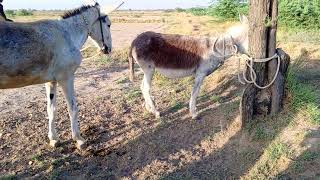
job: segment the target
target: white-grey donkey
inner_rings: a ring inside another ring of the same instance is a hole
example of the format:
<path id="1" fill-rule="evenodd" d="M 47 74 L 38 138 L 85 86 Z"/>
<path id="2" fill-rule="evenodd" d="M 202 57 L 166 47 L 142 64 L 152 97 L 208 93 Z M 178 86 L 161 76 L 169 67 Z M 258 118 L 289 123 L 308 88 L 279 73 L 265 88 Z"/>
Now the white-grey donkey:
<path id="1" fill-rule="evenodd" d="M 106 14 L 101 13 L 99 3 L 94 5 L 89 5 L 70 11 L 63 15 L 61 19 L 57 20 L 46 20 L 28 23 L 16 23 L 0 22 L 0 89 L 18 88 L 30 85 L 45 83 L 48 104 L 47 109 L 49 120 L 49 131 L 48 136 L 50 140 L 50 145 L 55 147 L 59 141 L 54 122 L 56 114 L 56 88 L 58 83 L 62 88 L 66 99 L 71 122 L 72 136 L 77 143 L 77 147 L 82 149 L 86 141 L 81 137 L 78 122 L 78 112 L 74 90 L 74 75 L 82 60 L 82 56 L 80 50 L 88 38 L 91 37 L 104 54 L 110 53 L 112 49 L 112 43 L 110 29 L 111 22 Z"/>

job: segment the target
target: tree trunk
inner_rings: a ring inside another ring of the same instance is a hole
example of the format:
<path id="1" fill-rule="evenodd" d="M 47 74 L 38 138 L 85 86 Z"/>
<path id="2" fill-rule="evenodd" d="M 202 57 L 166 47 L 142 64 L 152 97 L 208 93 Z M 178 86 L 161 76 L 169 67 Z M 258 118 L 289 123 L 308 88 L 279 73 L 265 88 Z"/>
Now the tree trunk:
<path id="1" fill-rule="evenodd" d="M 278 10 L 278 0 L 249 0 L 249 24 L 250 28 L 249 35 L 249 52 L 251 56 L 258 59 L 263 58 L 272 57 L 277 52 L 276 47 L 277 20 Z M 285 76 L 290 59 L 288 55 L 283 51 L 279 50 L 282 54 L 283 61 L 281 65 L 280 71 L 274 84 L 270 88 L 263 90 L 257 88 L 253 85 L 248 85 L 243 94 L 240 107 L 241 114 L 241 119 L 244 125 L 249 122 L 254 118 L 254 115 L 265 115 L 278 113 L 281 109 L 284 96 L 285 80 Z M 254 68 L 257 74 L 257 85 L 263 86 L 272 81 L 277 69 L 277 58 L 267 63 L 254 63 Z M 247 68 L 247 78 L 251 78 Z"/>
<path id="2" fill-rule="evenodd" d="M 270 111 L 271 115 L 273 115 L 280 112 L 281 108 L 282 110 L 284 95 L 284 91 L 285 79 L 282 73 L 279 73 L 274 83 L 271 87 L 270 91 L 271 99 L 271 104 Z M 277 1 L 271 1 L 270 9 L 271 25 L 269 33 L 269 41 L 268 45 L 269 49 L 268 56 L 271 57 L 276 53 L 276 41 L 277 25 L 278 5 Z M 276 73 L 278 60 L 274 59 L 268 63 L 268 77 L 270 83 L 273 79 Z"/>

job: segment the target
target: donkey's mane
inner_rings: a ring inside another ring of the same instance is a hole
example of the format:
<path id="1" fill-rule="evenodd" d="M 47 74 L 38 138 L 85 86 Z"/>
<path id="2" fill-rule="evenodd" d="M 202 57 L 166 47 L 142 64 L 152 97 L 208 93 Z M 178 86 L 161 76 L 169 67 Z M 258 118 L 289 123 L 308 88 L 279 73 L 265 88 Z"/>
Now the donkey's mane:
<path id="1" fill-rule="evenodd" d="M 89 9 L 98 5 L 98 3 L 94 4 L 96 5 L 84 5 L 79 8 L 67 11 L 64 15 L 60 16 L 64 19 L 68 19 L 66 18 L 72 17 L 81 13 Z"/>

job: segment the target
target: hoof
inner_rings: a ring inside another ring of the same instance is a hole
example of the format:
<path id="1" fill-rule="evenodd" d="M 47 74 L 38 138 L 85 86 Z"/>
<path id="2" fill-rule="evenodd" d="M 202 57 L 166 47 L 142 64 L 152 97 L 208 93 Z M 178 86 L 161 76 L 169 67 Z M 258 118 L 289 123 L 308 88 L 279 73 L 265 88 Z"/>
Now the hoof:
<path id="1" fill-rule="evenodd" d="M 193 116 L 192 114 L 192 120 L 198 120 L 199 117 L 198 114 L 194 114 Z"/>
<path id="2" fill-rule="evenodd" d="M 77 149 L 82 150 L 86 148 L 86 141 L 84 140 L 76 140 L 77 145 L 76 143 L 76 145 Z"/>
<path id="3" fill-rule="evenodd" d="M 54 148 L 56 148 L 58 146 L 59 142 L 59 140 L 50 140 L 50 146 Z"/>
<path id="4" fill-rule="evenodd" d="M 160 119 L 161 118 L 160 113 L 161 112 L 155 112 L 155 115 L 156 119 Z"/>

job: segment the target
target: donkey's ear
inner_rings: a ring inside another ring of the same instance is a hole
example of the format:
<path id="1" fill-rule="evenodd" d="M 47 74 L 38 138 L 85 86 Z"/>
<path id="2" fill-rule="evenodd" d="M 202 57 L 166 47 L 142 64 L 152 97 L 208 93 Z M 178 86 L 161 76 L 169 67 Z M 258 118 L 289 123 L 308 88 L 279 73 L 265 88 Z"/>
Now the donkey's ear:
<path id="1" fill-rule="evenodd" d="M 125 2 L 123 0 L 121 3 L 117 5 L 107 6 L 103 6 L 102 8 L 102 12 L 106 14 L 110 14 L 111 12 L 115 11 L 121 7 Z"/>
<path id="2" fill-rule="evenodd" d="M 242 24 L 248 24 L 249 22 L 248 18 L 247 17 L 247 16 L 241 14 L 239 15 L 240 21 Z"/>

